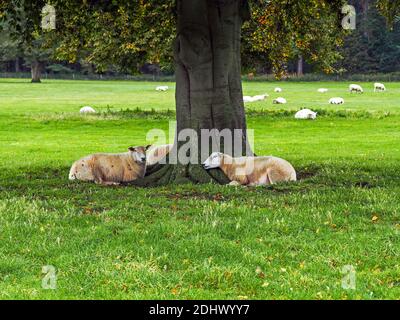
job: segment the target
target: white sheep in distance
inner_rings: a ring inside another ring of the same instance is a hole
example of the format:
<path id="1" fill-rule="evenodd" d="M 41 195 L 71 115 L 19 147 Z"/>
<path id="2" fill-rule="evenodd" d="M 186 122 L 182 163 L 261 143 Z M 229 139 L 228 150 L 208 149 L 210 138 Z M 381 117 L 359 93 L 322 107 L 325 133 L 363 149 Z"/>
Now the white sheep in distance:
<path id="1" fill-rule="evenodd" d="M 276 92 L 274 93 L 281 93 L 283 90 L 281 88 L 277 87 L 277 89 L 276 87 L 274 91 Z"/>
<path id="2" fill-rule="evenodd" d="M 318 89 L 318 92 L 321 93 L 327 93 L 328 91 L 329 90 L 325 88 L 322 88 Z"/>
<path id="3" fill-rule="evenodd" d="M 386 91 L 386 88 L 384 84 L 380 83 L 375 83 L 374 86 L 374 92 L 381 92 Z"/>
<path id="4" fill-rule="evenodd" d="M 359 85 L 355 84 L 351 84 L 349 87 L 349 89 L 350 93 L 354 93 L 352 92 L 359 93 L 364 93 L 364 92 L 363 88 Z"/>
<path id="5" fill-rule="evenodd" d="M 332 98 L 329 100 L 329 104 L 340 105 L 340 104 L 344 104 L 344 99 L 339 97 L 334 97 L 336 98 Z"/>
<path id="6" fill-rule="evenodd" d="M 266 98 L 270 96 L 268 94 L 265 94 L 261 95 L 257 95 L 253 97 L 251 96 L 245 96 L 244 95 L 243 100 L 245 103 L 249 102 L 253 102 L 262 101 L 266 99 Z"/>
<path id="7" fill-rule="evenodd" d="M 315 120 L 317 116 L 317 112 L 315 112 L 309 109 L 302 109 L 295 114 L 295 118 L 298 119 L 304 120 L 307 119 Z"/>
<path id="8" fill-rule="evenodd" d="M 89 106 L 84 106 L 86 107 L 82 107 L 80 110 L 80 114 L 92 114 L 97 112 L 93 109 L 93 108 Z"/>
<path id="9" fill-rule="evenodd" d="M 273 104 L 286 104 L 287 102 L 287 100 L 285 98 L 279 97 L 273 100 Z"/>
<path id="10" fill-rule="evenodd" d="M 158 86 L 157 88 L 156 86 L 156 91 L 163 92 L 167 91 L 168 89 L 169 91 L 169 87 L 167 86 Z"/>

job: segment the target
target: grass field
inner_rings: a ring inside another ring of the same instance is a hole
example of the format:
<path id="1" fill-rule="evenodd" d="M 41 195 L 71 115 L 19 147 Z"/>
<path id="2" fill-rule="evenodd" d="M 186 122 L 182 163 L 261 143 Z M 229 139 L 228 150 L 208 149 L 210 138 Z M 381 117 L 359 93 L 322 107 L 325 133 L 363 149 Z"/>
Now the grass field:
<path id="1" fill-rule="evenodd" d="M 363 95 L 351 95 L 346 91 L 349 83 L 244 83 L 245 94 L 252 95 L 267 92 L 272 97 L 264 102 L 249 104 L 248 127 L 255 130 L 255 151 L 259 154 L 280 156 L 292 162 L 302 178 L 299 182 L 264 188 L 236 188 L 213 185 L 196 186 L 192 185 L 144 189 L 129 187 L 106 188 L 90 184 L 70 183 L 67 178 L 69 167 L 74 160 L 93 152 L 124 152 L 128 146 L 144 144 L 147 131 L 154 128 L 167 129 L 171 116 L 166 113 L 118 112 L 122 109 L 167 111 L 174 109 L 174 90 L 164 93 L 154 92 L 155 83 L 123 82 L 48 81 L 35 85 L 19 80 L 0 80 L 0 299 L 19 299 L 187 299 L 399 299 L 400 293 L 400 83 L 387 83 L 388 92 L 374 95 L 371 84 L 362 84 L 367 92 Z M 318 109 L 322 115 L 315 121 L 296 121 L 281 109 L 294 111 L 304 107 Z M 55 266 L 57 274 L 57 290 L 42 289 L 42 266 Z M 352 265 L 356 272 L 356 288 L 352 290 L 342 289 L 342 267 Z M 272 106 L 271 98 L 278 97 L 272 91 L 276 85 L 285 90 L 279 95 L 289 99 L 286 106 Z M 105 113 L 98 116 L 81 117 L 78 112 L 83 105 L 90 105 Z M 329 106 L 328 99 L 339 95 L 347 101 L 344 106 Z M 329 94 L 319 94 L 315 91 L 321 87 L 330 88 Z"/>

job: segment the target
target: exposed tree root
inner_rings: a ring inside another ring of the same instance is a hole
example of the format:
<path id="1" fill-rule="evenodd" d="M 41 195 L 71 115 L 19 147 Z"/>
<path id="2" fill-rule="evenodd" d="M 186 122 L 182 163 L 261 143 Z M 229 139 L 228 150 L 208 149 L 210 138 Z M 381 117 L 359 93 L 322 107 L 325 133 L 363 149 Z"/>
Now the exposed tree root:
<path id="1" fill-rule="evenodd" d="M 227 184 L 231 182 L 220 169 L 216 169 L 207 171 L 200 165 L 175 165 L 167 164 L 163 165 L 157 164 L 147 169 L 146 177 L 129 183 L 123 184 L 128 186 L 147 187 L 154 187 L 172 184 L 203 184 L 210 183 Z"/>

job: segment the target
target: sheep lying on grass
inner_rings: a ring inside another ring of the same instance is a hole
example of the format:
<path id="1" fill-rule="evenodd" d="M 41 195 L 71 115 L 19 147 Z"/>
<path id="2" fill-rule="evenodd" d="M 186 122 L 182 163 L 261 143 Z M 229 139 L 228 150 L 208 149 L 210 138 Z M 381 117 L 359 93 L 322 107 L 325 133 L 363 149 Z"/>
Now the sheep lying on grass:
<path id="1" fill-rule="evenodd" d="M 130 182 L 144 177 L 146 170 L 146 151 L 148 147 L 139 146 L 141 147 L 131 147 L 127 153 L 115 154 L 96 154 L 85 157 L 77 161 L 72 166 L 69 175 L 69 180 L 76 180 L 92 182 L 104 185 L 117 185 L 124 182 Z"/>
<path id="2" fill-rule="evenodd" d="M 274 157 L 247 157 L 233 158 L 228 155 L 220 153 L 214 153 L 202 164 L 207 171 L 214 168 L 220 168 L 231 181 L 230 185 L 237 185 L 256 186 L 269 185 L 281 182 L 292 181 L 297 181 L 296 171 L 290 163 L 282 159 Z"/>
<path id="3" fill-rule="evenodd" d="M 173 146 L 172 144 L 167 144 L 169 145 L 153 146 L 152 146 L 147 150 L 146 155 L 146 160 L 147 166 L 151 166 L 156 164 L 166 157 L 170 152 Z"/>
<path id="4" fill-rule="evenodd" d="M 158 86 L 156 89 L 156 91 L 162 92 L 163 90 L 164 92 L 170 89 L 169 88 L 168 86 Z"/>
<path id="5" fill-rule="evenodd" d="M 89 106 L 86 106 L 82 108 L 81 107 L 80 112 L 81 114 L 85 114 L 96 113 L 96 112 L 93 108 Z"/>
<path id="6" fill-rule="evenodd" d="M 286 104 L 287 102 L 287 100 L 285 98 L 279 97 L 273 100 L 273 104 Z"/>
<path id="7" fill-rule="evenodd" d="M 274 93 L 281 93 L 283 90 L 281 88 L 277 87 L 277 89 L 276 87 L 274 91 L 276 92 Z"/>
<path id="8" fill-rule="evenodd" d="M 349 89 L 350 93 L 354 93 L 352 92 L 358 93 L 362 93 L 364 92 L 363 88 L 359 85 L 355 84 L 351 84 L 349 87 Z"/>
<path id="9" fill-rule="evenodd" d="M 243 100 L 245 103 L 250 102 L 262 101 L 266 99 L 266 98 L 270 96 L 268 94 L 265 94 L 261 95 L 257 95 L 253 97 L 251 96 L 245 96 L 244 95 Z"/>
<path id="10" fill-rule="evenodd" d="M 331 98 L 329 101 L 330 104 L 341 105 L 339 104 L 344 104 L 344 99 L 339 97 L 334 97 L 336 98 Z"/>
<path id="11" fill-rule="evenodd" d="M 318 89 L 318 92 L 321 93 L 327 93 L 328 91 L 329 90 L 325 88 L 322 88 Z"/>
<path id="12" fill-rule="evenodd" d="M 295 114 L 295 118 L 298 119 L 312 119 L 312 120 L 316 119 L 317 115 L 317 112 L 313 112 L 312 110 L 308 109 L 304 109 L 299 111 Z"/>
<path id="13" fill-rule="evenodd" d="M 374 92 L 382 92 L 386 91 L 386 88 L 384 84 L 380 83 L 375 83 L 374 86 Z"/>

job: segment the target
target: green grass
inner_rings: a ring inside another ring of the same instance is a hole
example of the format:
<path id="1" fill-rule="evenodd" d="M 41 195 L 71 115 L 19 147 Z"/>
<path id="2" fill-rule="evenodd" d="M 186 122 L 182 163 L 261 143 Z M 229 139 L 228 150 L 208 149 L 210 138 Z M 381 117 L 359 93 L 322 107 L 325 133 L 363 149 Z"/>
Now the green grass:
<path id="1" fill-rule="evenodd" d="M 167 129 L 170 115 L 133 111 L 120 113 L 121 109 L 172 110 L 174 92 L 158 93 L 154 91 L 155 83 L 122 82 L 49 81 L 37 86 L 18 80 L 0 80 L 0 299 L 16 299 L 120 299 L 217 299 L 398 299 L 400 295 L 400 116 L 399 111 L 400 83 L 388 83 L 388 93 L 373 94 L 370 83 L 364 87 L 369 89 L 362 97 L 346 93 L 347 83 L 244 83 L 245 93 L 251 95 L 267 92 L 274 98 L 273 87 L 280 86 L 289 102 L 287 106 L 273 106 L 271 100 L 249 105 L 248 126 L 255 131 L 255 151 L 259 154 L 272 154 L 292 161 L 302 178 L 299 182 L 266 188 L 236 188 L 212 185 L 196 186 L 192 185 L 145 189 L 125 187 L 105 188 L 90 184 L 68 182 L 67 177 L 70 164 L 79 157 L 95 152 L 121 152 L 131 145 L 144 144 L 147 131 L 154 128 Z M 298 121 L 279 109 L 296 110 L 301 107 L 311 107 L 325 112 L 315 121 Z M 56 266 L 58 277 L 57 290 L 41 289 L 42 269 L 46 264 Z M 346 265 L 353 265 L 357 272 L 356 290 L 343 290 L 341 269 Z M 105 113 L 100 116 L 81 117 L 77 113 L 82 105 L 91 105 Z M 331 106 L 326 103 L 333 96 L 343 96 L 347 103 L 343 106 Z M 315 92 L 318 87 L 329 87 L 332 91 L 325 96 Z"/>

